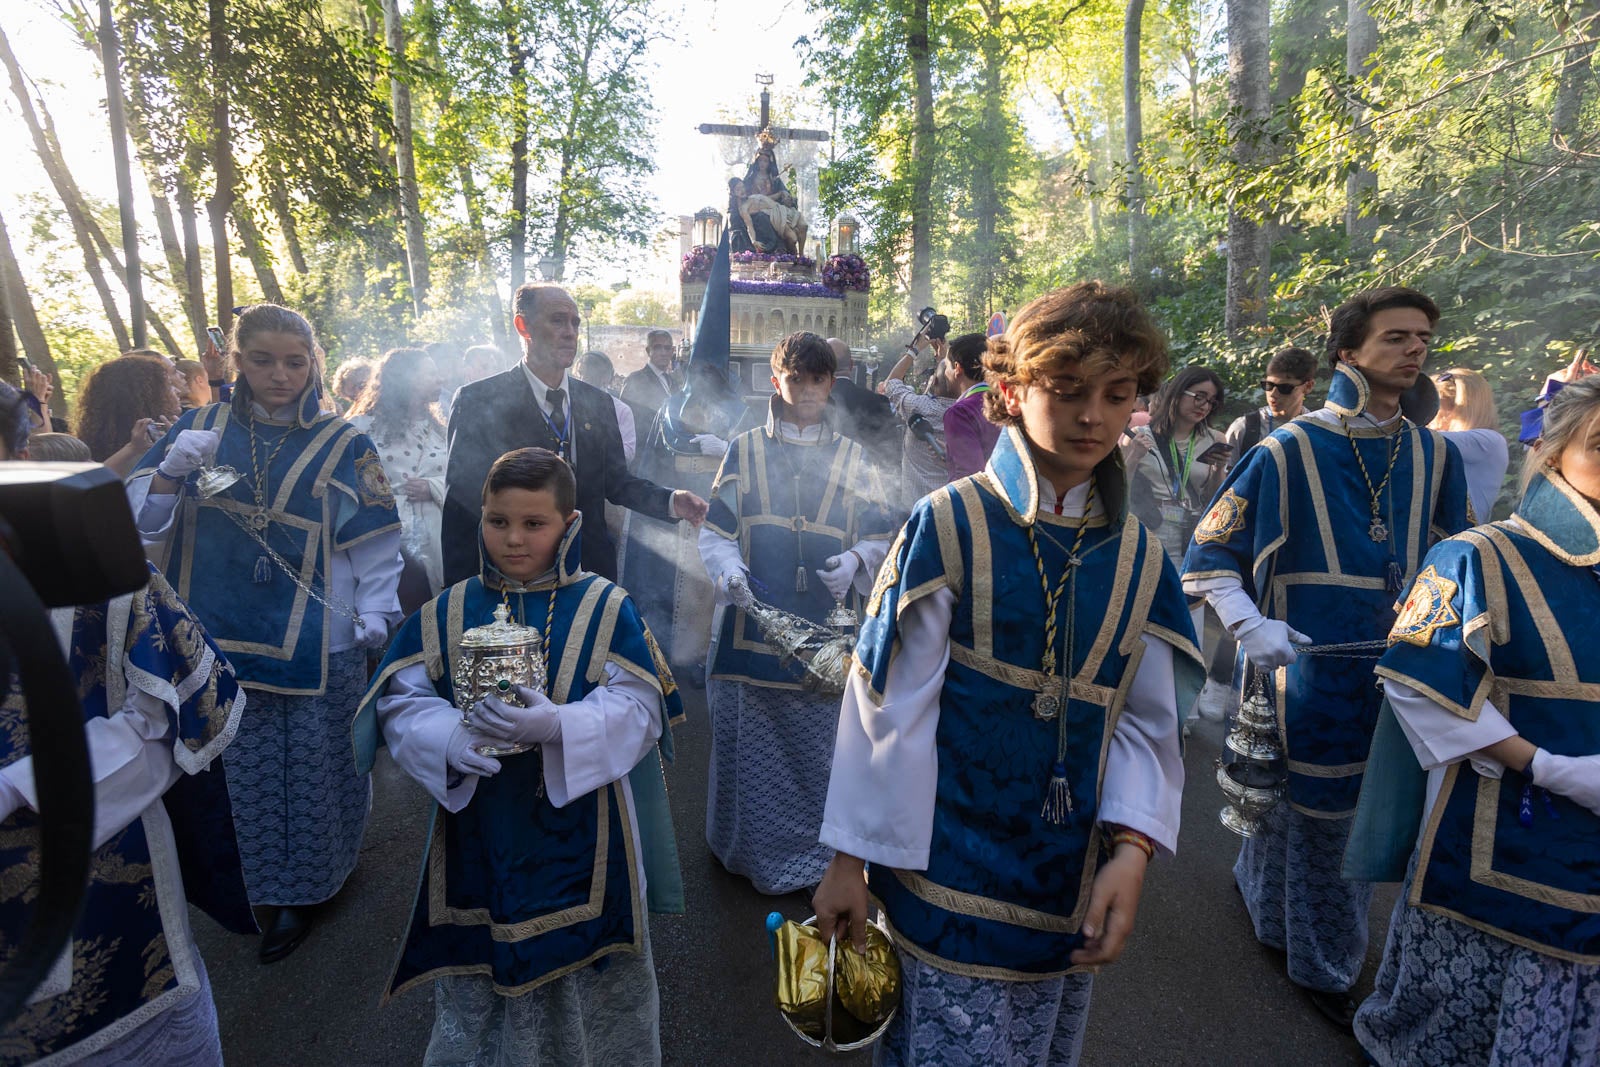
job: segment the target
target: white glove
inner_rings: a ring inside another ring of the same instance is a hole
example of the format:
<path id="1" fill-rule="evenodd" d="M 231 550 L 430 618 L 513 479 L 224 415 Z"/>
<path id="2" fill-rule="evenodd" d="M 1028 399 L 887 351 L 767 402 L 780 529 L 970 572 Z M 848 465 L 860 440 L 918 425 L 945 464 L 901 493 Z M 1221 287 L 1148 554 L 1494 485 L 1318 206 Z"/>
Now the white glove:
<path id="1" fill-rule="evenodd" d="M 860 560 L 854 552 L 847 552 L 843 554 L 828 557 L 824 562 L 824 567 L 815 572 L 833 597 L 837 600 L 842 600 L 849 591 L 854 578 L 860 566 Z"/>
<path id="2" fill-rule="evenodd" d="M 526 707 L 518 707 L 494 697 L 486 697 L 473 706 L 469 717 L 476 729 L 489 738 L 514 744 L 535 745 L 558 741 L 562 735 L 558 708 L 542 692 L 523 686 L 514 686 L 513 691 Z"/>
<path id="3" fill-rule="evenodd" d="M 446 751 L 446 762 L 451 769 L 461 774 L 488 777 L 495 775 L 502 768 L 498 760 L 477 751 L 476 746 L 486 740 L 483 736 L 458 723 L 447 742 Z"/>
<path id="4" fill-rule="evenodd" d="M 1293 645 L 1311 643 L 1311 639 L 1278 620 L 1269 619 L 1258 615 L 1254 620 L 1243 623 L 1233 634 L 1249 660 L 1257 669 L 1272 670 L 1294 663 L 1299 657 Z"/>
<path id="5" fill-rule="evenodd" d="M 158 469 L 161 475 L 175 481 L 183 480 L 189 474 L 207 464 L 210 458 L 214 456 L 220 440 L 219 432 L 212 430 L 183 430 L 176 435 Z"/>
<path id="6" fill-rule="evenodd" d="M 727 600 L 734 605 L 741 607 L 747 607 L 754 602 L 754 596 L 748 584 L 747 576 L 748 572 L 740 571 L 726 579 L 724 590 Z"/>
<path id="7" fill-rule="evenodd" d="M 1565 797 L 1600 816 L 1600 754 L 1576 757 L 1557 755 L 1540 748 L 1536 750 L 1528 769 L 1534 784 Z"/>
<path id="8" fill-rule="evenodd" d="M 365 649 L 382 649 L 388 641 L 388 622 L 382 614 L 370 612 L 360 614 L 355 626 L 355 641 L 357 647 Z"/>
<path id="9" fill-rule="evenodd" d="M 699 434 L 691 437 L 691 442 L 698 447 L 702 455 L 714 457 L 721 457 L 727 452 L 729 445 L 727 440 L 712 434 Z"/>

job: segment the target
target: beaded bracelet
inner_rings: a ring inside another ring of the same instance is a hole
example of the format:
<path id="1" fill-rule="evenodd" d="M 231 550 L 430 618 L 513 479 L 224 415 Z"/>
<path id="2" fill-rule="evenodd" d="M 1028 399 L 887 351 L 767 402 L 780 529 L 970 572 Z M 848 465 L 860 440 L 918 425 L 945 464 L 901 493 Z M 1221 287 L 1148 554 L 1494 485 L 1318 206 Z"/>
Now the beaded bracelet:
<path id="1" fill-rule="evenodd" d="M 1125 843 L 1134 845 L 1145 853 L 1147 860 L 1153 859 L 1155 851 L 1155 844 L 1146 834 L 1130 829 L 1122 829 L 1113 833 L 1110 839 L 1110 849 L 1114 852 L 1117 846 Z"/>

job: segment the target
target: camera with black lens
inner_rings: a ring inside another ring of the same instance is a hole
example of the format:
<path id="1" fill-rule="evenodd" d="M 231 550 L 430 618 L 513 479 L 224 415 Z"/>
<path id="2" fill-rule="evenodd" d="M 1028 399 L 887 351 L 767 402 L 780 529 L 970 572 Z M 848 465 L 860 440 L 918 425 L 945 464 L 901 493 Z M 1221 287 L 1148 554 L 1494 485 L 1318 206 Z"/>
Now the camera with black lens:
<path id="1" fill-rule="evenodd" d="M 17 1015 L 56 961 L 75 927 L 88 880 L 94 821 L 93 791 L 77 685 L 58 644 L 48 609 L 96 603 L 144 587 L 148 570 L 121 478 L 101 464 L 4 462 L 0 465 L 0 681 L 21 691 L 26 712 L 27 746 L 33 758 L 39 814 L 39 887 L 31 923 L 0 972 L 0 1026 Z"/>

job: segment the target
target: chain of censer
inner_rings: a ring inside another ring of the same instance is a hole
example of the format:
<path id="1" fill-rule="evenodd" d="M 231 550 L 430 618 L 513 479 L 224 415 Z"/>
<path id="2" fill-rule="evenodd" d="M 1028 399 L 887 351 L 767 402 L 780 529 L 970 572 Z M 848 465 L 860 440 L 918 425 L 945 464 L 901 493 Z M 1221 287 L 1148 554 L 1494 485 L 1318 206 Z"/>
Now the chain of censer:
<path id="1" fill-rule="evenodd" d="M 1057 614 L 1062 597 L 1070 585 L 1075 587 L 1076 571 L 1081 561 L 1080 552 L 1089 527 L 1096 490 L 1095 481 L 1091 478 L 1082 516 L 1077 525 L 1077 532 L 1060 577 L 1052 590 L 1049 582 L 1033 523 L 1025 526 L 1046 604 L 1045 648 L 1041 662 L 1041 672 L 1047 676 L 1046 686 L 1055 686 L 1057 677 L 1055 647 L 1057 632 Z M 1062 824 L 1072 809 L 1071 793 L 1066 776 L 1065 760 L 1067 743 L 1067 690 L 1063 678 L 1055 712 L 1057 723 L 1057 748 L 1041 817 L 1052 823 Z M 1066 641 L 1066 674 L 1070 674 L 1075 625 L 1075 588 L 1068 597 Z"/>

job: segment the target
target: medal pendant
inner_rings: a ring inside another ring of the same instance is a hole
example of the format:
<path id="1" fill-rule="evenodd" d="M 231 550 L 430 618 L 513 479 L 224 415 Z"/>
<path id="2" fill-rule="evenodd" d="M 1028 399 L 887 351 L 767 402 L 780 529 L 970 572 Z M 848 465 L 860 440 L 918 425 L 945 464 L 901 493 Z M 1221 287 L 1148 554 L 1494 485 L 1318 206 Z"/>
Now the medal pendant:
<path id="1" fill-rule="evenodd" d="M 1051 676 L 1045 680 L 1036 694 L 1032 706 L 1036 718 L 1046 721 L 1054 720 L 1061 711 L 1064 692 L 1063 678 L 1057 676 Z"/>
<path id="2" fill-rule="evenodd" d="M 249 520 L 251 527 L 257 530 L 265 530 L 269 523 L 267 513 L 263 510 L 258 510 L 251 514 Z"/>
<path id="3" fill-rule="evenodd" d="M 1387 527 L 1381 518 L 1374 517 L 1369 525 L 1368 534 L 1370 539 L 1376 543 L 1383 543 L 1387 541 L 1389 537 L 1389 532 Z"/>

